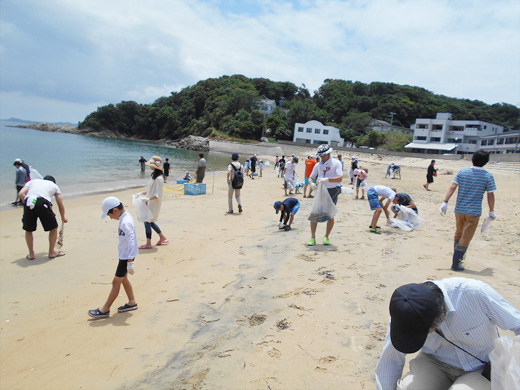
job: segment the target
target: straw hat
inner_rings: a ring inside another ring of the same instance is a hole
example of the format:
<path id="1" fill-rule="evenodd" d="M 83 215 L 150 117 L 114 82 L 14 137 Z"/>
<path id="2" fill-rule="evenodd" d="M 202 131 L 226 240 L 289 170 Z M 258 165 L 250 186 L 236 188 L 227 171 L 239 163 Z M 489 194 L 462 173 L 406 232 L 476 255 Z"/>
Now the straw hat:
<path id="1" fill-rule="evenodd" d="M 163 168 L 162 163 L 162 158 L 158 156 L 152 156 L 145 164 L 155 169 L 161 170 L 162 172 Z"/>

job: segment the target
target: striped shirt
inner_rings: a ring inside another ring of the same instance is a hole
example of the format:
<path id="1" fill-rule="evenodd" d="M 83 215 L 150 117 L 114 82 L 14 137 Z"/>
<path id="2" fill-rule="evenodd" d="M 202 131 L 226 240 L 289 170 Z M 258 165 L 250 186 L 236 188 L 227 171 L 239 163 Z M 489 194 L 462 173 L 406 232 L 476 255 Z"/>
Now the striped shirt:
<path id="1" fill-rule="evenodd" d="M 473 166 L 473 167 L 460 170 L 453 181 L 453 182 L 458 184 L 458 193 L 455 211 L 456 214 L 479 216 L 482 214 L 482 201 L 484 192 L 491 192 L 496 191 L 496 187 L 493 175 L 480 167 Z"/>
<path id="2" fill-rule="evenodd" d="M 496 325 L 503 329 L 514 331 L 516 335 L 520 335 L 520 311 L 507 301 L 490 286 L 478 280 L 455 277 L 433 282 L 442 290 L 448 311 L 446 318 L 440 328 L 446 338 L 484 361 L 489 361 L 488 355 L 494 347 L 494 341 L 498 337 Z M 468 372 L 484 368 L 482 363 L 449 343 L 435 333 L 430 332 L 421 351 L 431 355 L 438 360 L 460 368 Z M 376 369 L 376 375 L 377 389 L 387 390 L 395 389 L 398 381 L 401 377 L 406 354 L 399 352 L 393 347 L 388 330 L 382 353 Z"/>

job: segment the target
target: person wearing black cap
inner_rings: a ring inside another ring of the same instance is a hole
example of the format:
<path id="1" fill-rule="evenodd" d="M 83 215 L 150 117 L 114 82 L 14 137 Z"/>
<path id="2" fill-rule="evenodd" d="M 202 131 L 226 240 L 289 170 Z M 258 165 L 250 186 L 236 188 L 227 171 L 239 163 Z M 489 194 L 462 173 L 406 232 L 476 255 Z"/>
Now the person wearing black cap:
<path id="1" fill-rule="evenodd" d="M 377 389 L 491 389 L 487 369 L 489 365 L 489 353 L 494 349 L 494 342 L 498 337 L 497 326 L 505 330 L 512 330 L 516 335 L 520 335 L 520 311 L 486 283 L 474 279 L 460 278 L 449 278 L 437 281 L 427 281 L 421 284 L 407 284 L 395 289 L 389 305 L 391 320 L 382 353 L 375 372 Z M 420 352 L 410 363 L 410 372 L 401 380 L 406 354 Z"/>
<path id="2" fill-rule="evenodd" d="M 434 181 L 433 177 L 436 176 L 437 171 L 438 170 L 434 168 L 436 162 L 435 160 L 431 160 L 431 164 L 428 166 L 426 178 L 427 178 L 427 183 L 422 186 L 428 191 L 432 191 L 429 189 L 429 185 L 434 182 Z"/>
<path id="3" fill-rule="evenodd" d="M 291 197 L 286 199 L 282 202 L 281 201 L 277 201 L 273 204 L 277 215 L 281 210 L 281 214 L 279 224 L 279 228 L 287 231 L 291 229 L 291 225 L 294 219 L 295 215 L 299 209 L 300 205 L 300 200 Z"/>

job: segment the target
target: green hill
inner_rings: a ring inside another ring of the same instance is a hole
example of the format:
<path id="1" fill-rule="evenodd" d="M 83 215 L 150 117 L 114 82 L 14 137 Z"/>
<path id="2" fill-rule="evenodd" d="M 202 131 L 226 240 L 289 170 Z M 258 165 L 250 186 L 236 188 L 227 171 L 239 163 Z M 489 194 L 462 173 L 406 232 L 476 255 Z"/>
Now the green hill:
<path id="1" fill-rule="evenodd" d="M 366 145 L 368 125 L 373 119 L 388 120 L 390 113 L 395 113 L 392 124 L 408 127 L 418 118 L 434 118 L 437 112 L 451 112 L 454 119 L 481 120 L 505 126 L 519 128 L 520 108 L 509 104 L 501 103 L 489 105 L 479 101 L 452 98 L 434 94 L 420 87 L 403 86 L 390 83 L 374 82 L 367 84 L 349 81 L 327 79 L 312 97 L 305 86 L 298 87 L 291 82 L 277 82 L 262 78 L 249 78 L 239 75 L 203 80 L 195 85 L 156 100 L 153 104 L 145 105 L 130 101 L 126 101 L 101 107 L 89 115 L 79 125 L 80 129 L 89 129 L 93 131 L 112 130 L 124 135 L 146 139 L 178 139 L 188 135 L 209 136 L 224 135 L 249 140 L 260 140 L 264 127 L 270 129 L 269 136 L 278 139 L 291 139 L 295 123 L 315 119 L 325 124 L 337 126 L 346 140 Z M 259 109 L 261 100 L 265 97 L 275 100 L 278 106 L 273 113 L 265 118 Z M 383 139 L 370 142 L 384 143 Z"/>

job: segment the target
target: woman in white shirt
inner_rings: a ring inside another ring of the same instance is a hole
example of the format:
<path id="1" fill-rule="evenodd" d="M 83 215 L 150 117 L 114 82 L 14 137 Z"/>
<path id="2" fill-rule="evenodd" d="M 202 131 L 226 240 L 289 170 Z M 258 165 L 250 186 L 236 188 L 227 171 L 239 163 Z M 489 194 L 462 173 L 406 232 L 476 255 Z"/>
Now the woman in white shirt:
<path id="1" fill-rule="evenodd" d="M 170 242 L 164 235 L 158 225 L 155 223 L 158 219 L 162 201 L 163 187 L 164 184 L 162 158 L 157 156 L 152 156 L 145 164 L 149 166 L 153 171 L 150 179 L 147 185 L 147 190 L 141 193 L 144 195 L 148 195 L 147 204 L 153 217 L 150 221 L 144 222 L 146 235 L 146 244 L 139 247 L 139 249 L 152 249 L 151 236 L 152 238 L 152 228 L 159 236 L 159 240 L 156 245 L 158 246 L 162 245 L 166 245 Z"/>

